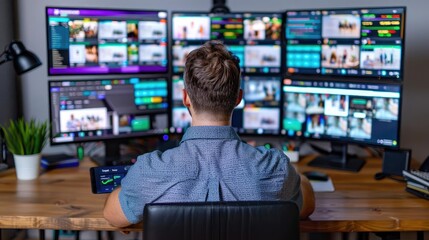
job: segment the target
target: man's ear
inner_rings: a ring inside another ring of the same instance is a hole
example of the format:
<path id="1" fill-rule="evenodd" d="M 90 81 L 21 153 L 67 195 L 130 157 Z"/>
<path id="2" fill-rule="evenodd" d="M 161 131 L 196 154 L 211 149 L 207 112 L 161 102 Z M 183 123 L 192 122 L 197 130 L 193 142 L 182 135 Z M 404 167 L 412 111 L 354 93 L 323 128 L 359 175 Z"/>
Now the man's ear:
<path id="1" fill-rule="evenodd" d="M 189 108 L 191 104 L 189 96 L 187 93 L 188 92 L 184 89 L 182 89 L 183 96 L 182 101 L 185 107 Z"/>
<path id="2" fill-rule="evenodd" d="M 238 106 L 242 100 L 243 96 L 243 90 L 241 89 L 239 89 L 239 93 L 236 101 L 236 106 Z"/>

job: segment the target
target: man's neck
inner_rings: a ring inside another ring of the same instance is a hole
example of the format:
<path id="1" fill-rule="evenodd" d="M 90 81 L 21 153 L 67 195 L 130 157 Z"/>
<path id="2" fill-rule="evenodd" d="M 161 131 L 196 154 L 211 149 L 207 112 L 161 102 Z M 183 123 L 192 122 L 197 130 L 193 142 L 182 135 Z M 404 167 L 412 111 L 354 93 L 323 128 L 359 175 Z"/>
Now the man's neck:
<path id="1" fill-rule="evenodd" d="M 192 126 L 231 126 L 231 117 L 229 116 L 218 115 L 204 114 L 193 114 L 192 119 Z"/>

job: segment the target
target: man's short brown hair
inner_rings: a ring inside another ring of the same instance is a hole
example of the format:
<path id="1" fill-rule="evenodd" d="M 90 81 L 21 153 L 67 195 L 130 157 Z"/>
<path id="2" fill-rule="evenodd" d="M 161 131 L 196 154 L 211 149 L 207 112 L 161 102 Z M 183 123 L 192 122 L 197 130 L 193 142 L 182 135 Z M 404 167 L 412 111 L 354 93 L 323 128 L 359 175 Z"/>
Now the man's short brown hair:
<path id="1" fill-rule="evenodd" d="M 236 105 L 236 101 L 238 97 L 240 86 L 240 70 L 238 58 L 230 52 L 227 49 L 220 41 L 209 41 L 197 49 L 190 52 L 186 59 L 184 79 L 185 83 L 185 88 L 190 98 L 193 107 L 196 112 L 200 111 L 218 114 L 231 114 Z"/>

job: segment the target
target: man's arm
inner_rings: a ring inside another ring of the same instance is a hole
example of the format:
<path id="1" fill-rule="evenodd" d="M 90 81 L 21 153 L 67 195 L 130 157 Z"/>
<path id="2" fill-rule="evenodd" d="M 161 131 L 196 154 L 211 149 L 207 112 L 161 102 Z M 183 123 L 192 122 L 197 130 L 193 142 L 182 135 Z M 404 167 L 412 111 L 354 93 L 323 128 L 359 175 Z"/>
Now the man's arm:
<path id="1" fill-rule="evenodd" d="M 300 184 L 303 202 L 300 214 L 300 218 L 302 219 L 306 219 L 307 218 L 314 212 L 315 208 L 315 198 L 313 189 L 308 179 L 304 175 L 300 174 L 300 180 L 301 178 Z"/>
<path id="2" fill-rule="evenodd" d="M 121 189 L 122 188 L 118 187 L 109 195 L 106 201 L 103 212 L 104 217 L 112 226 L 119 227 L 125 227 L 131 225 L 131 224 L 127 219 L 121 207 L 119 200 L 119 193 Z"/>

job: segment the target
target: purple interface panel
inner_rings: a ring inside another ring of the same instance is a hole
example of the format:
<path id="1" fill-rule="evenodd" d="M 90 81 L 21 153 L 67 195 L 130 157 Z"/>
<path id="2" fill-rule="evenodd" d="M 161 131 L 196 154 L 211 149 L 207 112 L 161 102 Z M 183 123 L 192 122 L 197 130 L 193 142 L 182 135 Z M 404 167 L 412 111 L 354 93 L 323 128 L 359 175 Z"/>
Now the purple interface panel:
<path id="1" fill-rule="evenodd" d="M 114 10 L 110 9 L 84 9 L 48 7 L 46 11 L 47 17 L 48 53 L 48 71 L 50 75 L 132 74 L 137 73 L 164 73 L 168 71 L 167 11 Z"/>

